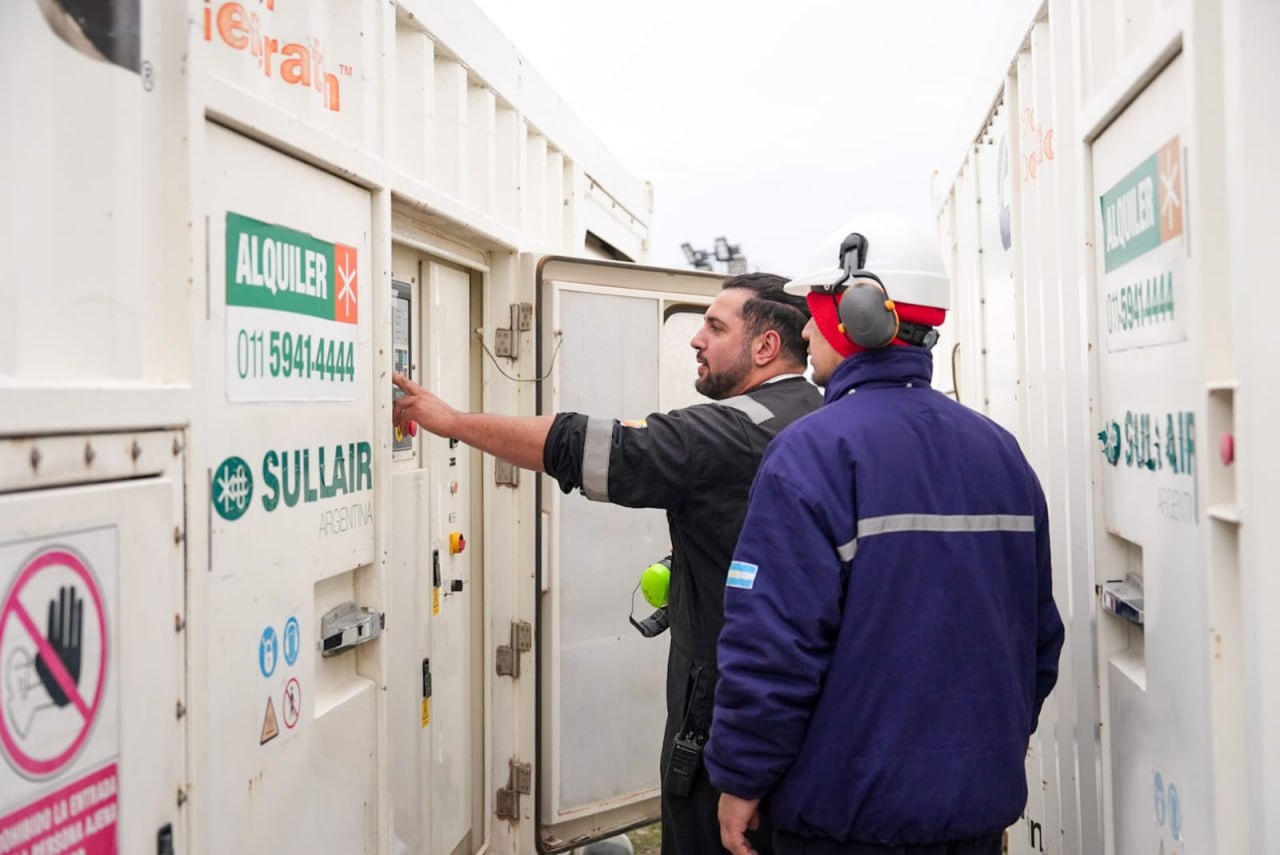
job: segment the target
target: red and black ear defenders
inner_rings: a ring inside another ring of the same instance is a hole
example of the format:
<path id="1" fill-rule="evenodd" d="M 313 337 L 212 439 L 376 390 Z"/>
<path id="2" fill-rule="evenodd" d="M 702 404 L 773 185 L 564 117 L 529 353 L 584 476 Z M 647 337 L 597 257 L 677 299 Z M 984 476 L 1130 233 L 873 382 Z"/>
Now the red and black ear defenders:
<path id="1" fill-rule="evenodd" d="M 840 264 L 845 277 L 828 288 L 834 296 L 844 289 L 838 304 L 839 329 L 850 341 L 864 349 L 877 349 L 889 346 L 897 337 L 910 344 L 932 349 L 939 335 L 932 327 L 903 322 L 900 318 L 896 305 L 879 276 L 865 268 L 870 243 L 861 233 L 850 233 L 842 242 L 839 251 Z"/>
<path id="2" fill-rule="evenodd" d="M 840 264 L 845 274 L 844 280 L 836 285 L 847 286 L 838 305 L 840 329 L 849 340 L 866 349 L 877 349 L 889 345 L 899 334 L 900 320 L 896 307 L 879 277 L 864 268 L 870 242 L 860 233 L 850 233 L 843 241 L 839 249 Z"/>

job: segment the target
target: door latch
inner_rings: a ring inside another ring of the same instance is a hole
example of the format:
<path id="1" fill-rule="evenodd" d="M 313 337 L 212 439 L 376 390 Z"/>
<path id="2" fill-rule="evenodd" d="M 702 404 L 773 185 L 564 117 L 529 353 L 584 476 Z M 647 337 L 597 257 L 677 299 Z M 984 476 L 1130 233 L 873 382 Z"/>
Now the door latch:
<path id="1" fill-rule="evenodd" d="M 174 837 L 173 828 L 171 823 L 167 823 L 158 830 L 157 835 L 157 855 L 174 855 Z"/>
<path id="2" fill-rule="evenodd" d="M 357 607 L 354 602 L 347 602 L 332 609 L 323 616 L 321 622 L 322 637 L 321 646 L 322 656 L 327 657 L 339 654 L 343 651 L 371 641 L 378 636 L 385 627 L 385 613 Z"/>

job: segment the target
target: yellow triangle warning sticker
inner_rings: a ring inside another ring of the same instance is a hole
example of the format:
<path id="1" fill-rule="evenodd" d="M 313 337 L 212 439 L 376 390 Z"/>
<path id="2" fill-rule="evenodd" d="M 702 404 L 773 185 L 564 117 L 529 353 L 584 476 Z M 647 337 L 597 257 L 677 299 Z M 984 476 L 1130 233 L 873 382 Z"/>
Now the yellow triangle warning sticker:
<path id="1" fill-rule="evenodd" d="M 260 744 L 264 744 L 273 739 L 279 734 L 279 728 L 272 698 L 269 697 L 266 708 L 265 715 L 260 738 Z"/>

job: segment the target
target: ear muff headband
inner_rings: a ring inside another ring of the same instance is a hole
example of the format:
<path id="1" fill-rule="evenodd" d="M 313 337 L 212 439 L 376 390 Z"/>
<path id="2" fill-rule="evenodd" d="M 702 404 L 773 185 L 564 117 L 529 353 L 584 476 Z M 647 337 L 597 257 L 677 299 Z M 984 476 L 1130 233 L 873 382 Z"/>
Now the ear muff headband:
<path id="1" fill-rule="evenodd" d="M 849 340 L 865 349 L 876 349 L 888 346 L 898 336 L 900 321 L 896 307 L 879 278 L 869 271 L 859 270 L 852 274 L 851 281 L 841 297 L 839 304 L 840 329 Z"/>

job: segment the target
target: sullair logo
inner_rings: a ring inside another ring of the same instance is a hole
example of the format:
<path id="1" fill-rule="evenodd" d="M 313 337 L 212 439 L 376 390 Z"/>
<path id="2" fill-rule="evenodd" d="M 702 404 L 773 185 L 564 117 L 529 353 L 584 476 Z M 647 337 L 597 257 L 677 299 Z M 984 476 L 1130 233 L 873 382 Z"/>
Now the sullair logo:
<path id="1" fill-rule="evenodd" d="M 274 512 L 282 506 L 289 508 L 324 501 L 372 489 L 372 448 L 370 442 L 355 442 L 314 448 L 267 451 L 261 460 L 261 505 L 266 512 Z M 219 466 L 215 479 L 222 492 L 215 489 L 212 498 L 220 515 L 229 520 L 237 519 L 247 511 L 254 483 L 247 466 L 239 457 L 230 457 Z"/>
<path id="2" fill-rule="evenodd" d="M 240 518 L 250 507 L 253 490 L 253 478 L 248 464 L 240 458 L 233 456 L 223 461 L 213 476 L 212 500 L 216 511 L 226 520 L 230 521 Z"/>
<path id="3" fill-rule="evenodd" d="M 334 446 L 328 453 L 325 447 L 287 451 L 269 451 L 264 455 L 262 467 L 263 496 L 261 505 L 269 512 L 276 510 L 282 502 L 290 508 L 302 503 L 311 503 L 372 488 L 371 445 L 367 441 Z"/>

